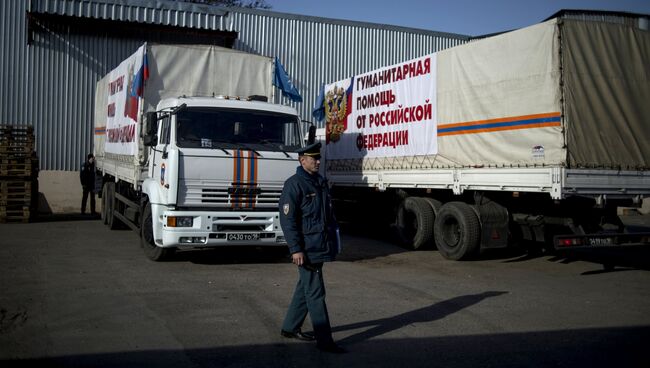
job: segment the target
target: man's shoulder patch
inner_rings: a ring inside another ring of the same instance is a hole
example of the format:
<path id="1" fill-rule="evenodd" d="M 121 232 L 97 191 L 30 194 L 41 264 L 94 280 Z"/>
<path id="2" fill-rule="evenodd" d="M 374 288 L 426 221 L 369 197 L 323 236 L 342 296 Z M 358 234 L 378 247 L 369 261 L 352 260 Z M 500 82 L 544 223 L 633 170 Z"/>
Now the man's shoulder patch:
<path id="1" fill-rule="evenodd" d="M 287 203 L 283 205 L 283 212 L 285 216 L 288 215 L 289 211 L 290 211 L 290 207 L 289 203 Z"/>

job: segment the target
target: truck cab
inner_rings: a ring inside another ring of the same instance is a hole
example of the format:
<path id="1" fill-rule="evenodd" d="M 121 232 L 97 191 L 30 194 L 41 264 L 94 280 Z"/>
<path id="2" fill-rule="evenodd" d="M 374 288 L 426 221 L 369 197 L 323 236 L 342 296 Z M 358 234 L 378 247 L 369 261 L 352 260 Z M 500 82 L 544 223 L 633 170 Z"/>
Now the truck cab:
<path id="1" fill-rule="evenodd" d="M 147 113 L 143 133 L 146 164 L 142 165 L 141 227 L 143 247 L 150 258 L 159 260 L 177 248 L 191 248 L 230 245 L 286 245 L 279 223 L 278 204 L 284 181 L 295 172 L 297 164 L 297 151 L 302 145 L 302 131 L 297 111 L 290 107 L 247 99 L 218 96 L 214 97 L 187 97 L 164 99 L 159 102 L 155 112 Z"/>

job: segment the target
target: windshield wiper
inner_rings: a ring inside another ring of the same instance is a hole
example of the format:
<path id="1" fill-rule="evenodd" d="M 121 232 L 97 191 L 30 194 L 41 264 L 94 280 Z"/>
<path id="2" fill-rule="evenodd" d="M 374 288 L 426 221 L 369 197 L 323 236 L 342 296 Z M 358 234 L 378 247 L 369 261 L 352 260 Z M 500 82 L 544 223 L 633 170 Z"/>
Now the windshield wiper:
<path id="1" fill-rule="evenodd" d="M 239 143 L 232 143 L 238 145 L 239 145 L 253 152 L 259 157 L 263 156 L 256 150 L 252 148 L 251 147 L 251 146 L 247 144 L 242 142 L 237 142 Z"/>
<path id="2" fill-rule="evenodd" d="M 267 144 L 272 146 L 284 153 L 287 158 L 288 158 L 292 157 L 278 144 L 265 139 L 263 139 L 259 141 L 261 144 Z"/>

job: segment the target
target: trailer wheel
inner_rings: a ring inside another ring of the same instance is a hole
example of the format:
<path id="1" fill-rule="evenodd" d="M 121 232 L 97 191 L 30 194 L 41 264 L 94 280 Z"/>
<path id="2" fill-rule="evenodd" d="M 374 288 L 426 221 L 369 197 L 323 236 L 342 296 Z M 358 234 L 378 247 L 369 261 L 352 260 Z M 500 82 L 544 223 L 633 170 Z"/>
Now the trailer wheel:
<path id="1" fill-rule="evenodd" d="M 105 223 L 111 230 L 115 229 L 114 226 L 114 218 L 113 214 L 114 210 L 115 188 L 115 182 L 109 182 L 105 184 L 106 192 L 106 219 Z"/>
<path id="2" fill-rule="evenodd" d="M 398 240 L 405 246 L 409 246 L 415 249 L 431 244 L 433 239 L 433 227 L 434 213 L 432 207 L 423 198 L 417 197 L 408 197 L 401 202 L 397 211 L 396 222 L 396 227 Z"/>
<path id="3" fill-rule="evenodd" d="M 106 225 L 108 224 L 108 203 L 107 196 L 108 198 L 107 184 L 106 184 L 102 186 L 101 207 L 101 219 L 103 224 Z"/>
<path id="4" fill-rule="evenodd" d="M 146 203 L 142 212 L 142 222 L 140 227 L 141 233 L 140 243 L 146 256 L 153 261 L 163 261 L 171 257 L 174 252 L 174 248 L 163 248 L 156 245 L 154 240 L 153 227 L 153 223 L 151 207 L 150 203 Z"/>
<path id="5" fill-rule="evenodd" d="M 434 218 L 439 213 L 440 209 L 442 206 L 442 202 L 439 201 L 435 199 L 428 197 L 422 197 L 422 199 L 428 203 L 431 207 L 433 211 L 434 215 Z"/>
<path id="6" fill-rule="evenodd" d="M 452 260 L 460 260 L 469 258 L 475 255 L 478 251 L 480 236 L 480 225 L 478 217 L 472 208 L 467 204 L 463 202 L 449 202 L 442 206 L 436 218 L 434 230 L 436 244 L 439 251 L 444 258 Z"/>

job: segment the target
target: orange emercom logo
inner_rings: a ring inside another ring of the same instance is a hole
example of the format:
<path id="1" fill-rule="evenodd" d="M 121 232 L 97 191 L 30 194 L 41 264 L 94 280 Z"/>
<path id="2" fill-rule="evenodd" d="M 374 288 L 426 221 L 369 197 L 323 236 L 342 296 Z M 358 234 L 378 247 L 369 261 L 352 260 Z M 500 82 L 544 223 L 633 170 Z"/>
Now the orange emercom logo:
<path id="1" fill-rule="evenodd" d="M 257 187 L 258 165 L 259 161 L 255 152 L 242 150 L 235 150 L 233 158 L 233 178 L 232 185 L 228 190 L 231 206 L 233 208 L 254 208 L 259 194 L 261 193 L 261 189 Z"/>

